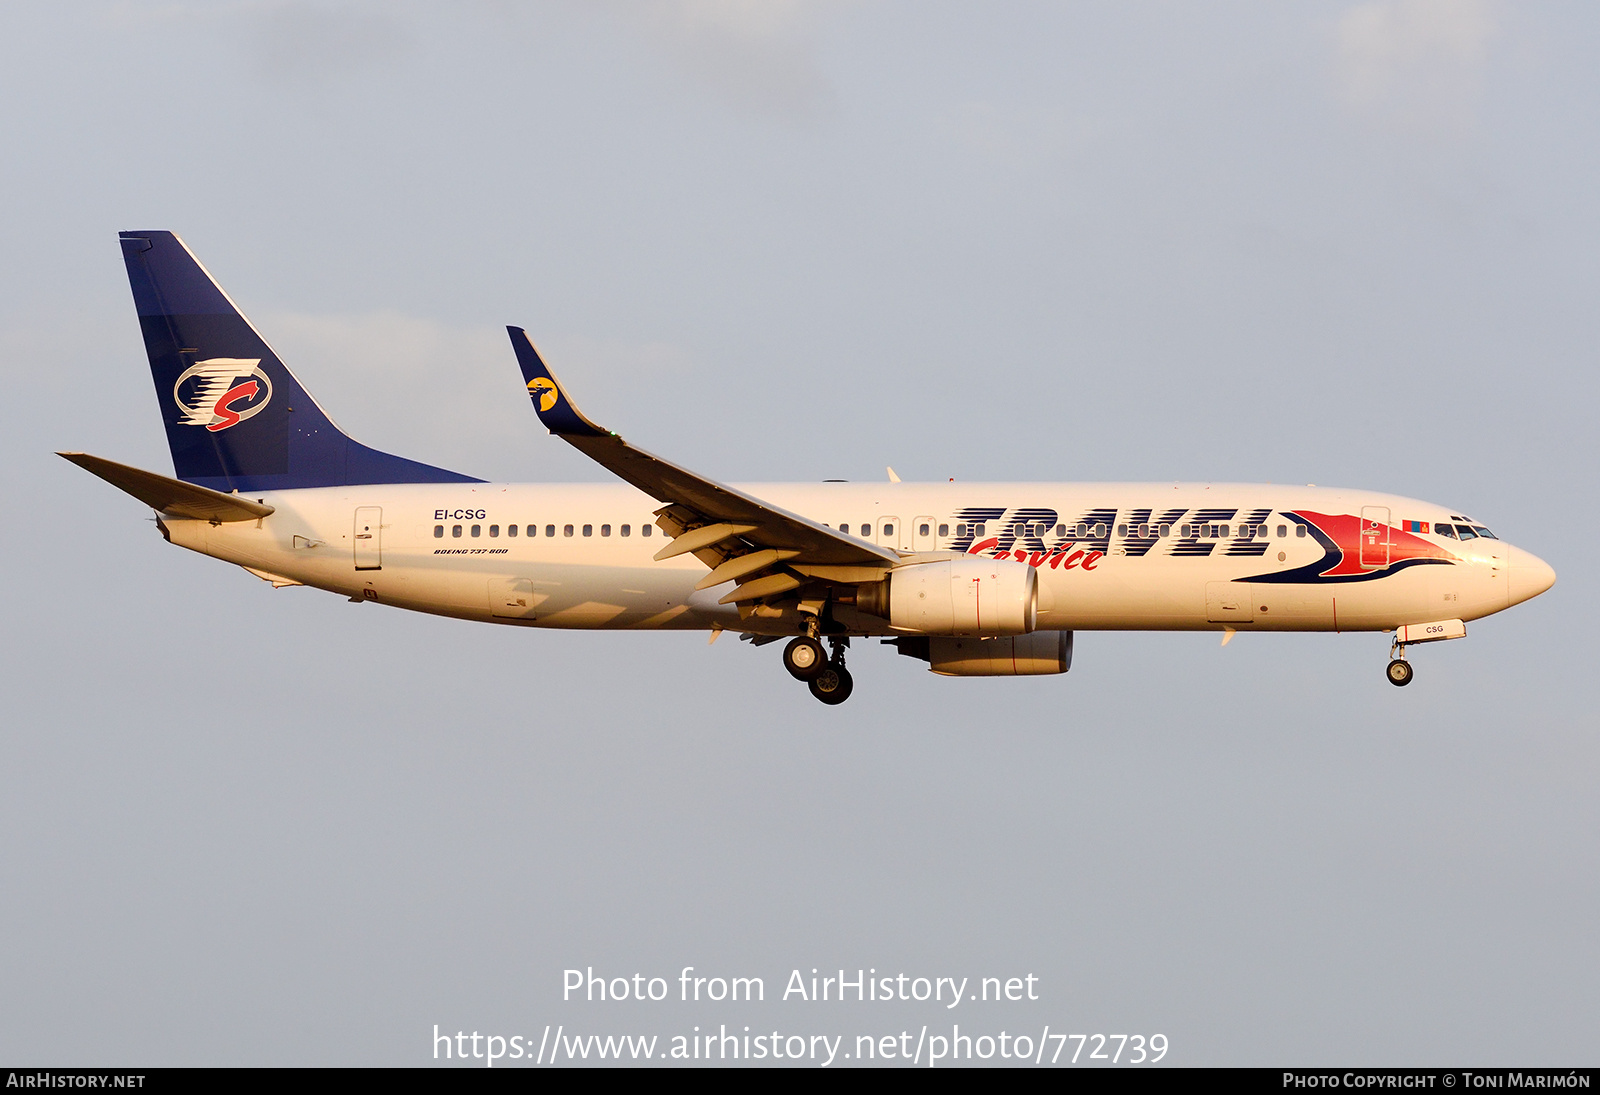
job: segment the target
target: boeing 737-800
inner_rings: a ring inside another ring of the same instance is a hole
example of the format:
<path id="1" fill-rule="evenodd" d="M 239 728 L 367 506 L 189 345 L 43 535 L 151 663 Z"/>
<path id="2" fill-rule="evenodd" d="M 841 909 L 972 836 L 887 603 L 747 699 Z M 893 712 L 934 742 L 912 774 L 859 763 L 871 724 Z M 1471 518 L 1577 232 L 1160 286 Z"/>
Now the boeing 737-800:
<path id="1" fill-rule="evenodd" d="M 150 231 L 122 233 L 121 244 L 175 468 L 172 478 L 80 453 L 60 454 L 152 507 L 168 542 L 236 564 L 276 586 L 310 585 L 360 601 L 518 627 L 733 631 L 758 644 L 784 640 L 783 665 L 823 703 L 841 703 L 854 687 L 843 654 L 852 638 L 878 637 L 945 676 L 1055 675 L 1069 670 L 1076 630 L 1287 631 L 1391 632 L 1390 682 L 1411 682 L 1410 645 L 1464 637 L 1467 624 L 1550 589 L 1554 570 L 1453 508 L 1386 494 L 1311 487 L 1167 483 L 720 484 L 636 448 L 581 414 L 522 329 L 507 328 L 524 383 L 542 425 L 621 479 L 613 484 L 495 484 L 369 449 L 339 430 L 175 234 Z"/>

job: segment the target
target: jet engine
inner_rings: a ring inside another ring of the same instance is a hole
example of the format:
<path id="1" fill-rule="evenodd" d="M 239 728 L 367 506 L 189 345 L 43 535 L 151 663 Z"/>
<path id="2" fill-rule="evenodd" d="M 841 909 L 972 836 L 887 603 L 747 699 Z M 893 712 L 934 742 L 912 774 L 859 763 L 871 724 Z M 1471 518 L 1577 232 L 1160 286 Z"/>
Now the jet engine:
<path id="1" fill-rule="evenodd" d="M 1073 632 L 1045 630 L 1019 636 L 990 638 L 904 637 L 892 640 L 901 654 L 927 661 L 931 672 L 948 676 L 1009 676 L 1061 674 L 1070 670 L 1073 647 Z"/>
<path id="2" fill-rule="evenodd" d="M 995 636 L 1018 635 L 1033 631 L 1037 621 L 1038 582 L 1035 570 L 1023 563 L 970 555 L 898 566 L 881 582 L 859 587 L 856 606 L 862 611 L 888 619 L 892 629 L 926 635 L 963 636 Z"/>

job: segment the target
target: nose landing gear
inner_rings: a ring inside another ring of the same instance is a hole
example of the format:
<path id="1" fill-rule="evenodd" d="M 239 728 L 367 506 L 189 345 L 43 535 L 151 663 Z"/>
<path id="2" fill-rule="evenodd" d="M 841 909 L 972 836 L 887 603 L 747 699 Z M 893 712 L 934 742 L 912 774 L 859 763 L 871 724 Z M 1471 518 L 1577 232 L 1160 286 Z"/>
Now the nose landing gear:
<path id="1" fill-rule="evenodd" d="M 1406 643 L 1401 642 L 1398 633 L 1391 647 L 1391 661 L 1387 664 L 1386 675 L 1390 683 L 1398 687 L 1402 687 L 1409 684 L 1413 680 L 1414 670 L 1406 659 Z"/>

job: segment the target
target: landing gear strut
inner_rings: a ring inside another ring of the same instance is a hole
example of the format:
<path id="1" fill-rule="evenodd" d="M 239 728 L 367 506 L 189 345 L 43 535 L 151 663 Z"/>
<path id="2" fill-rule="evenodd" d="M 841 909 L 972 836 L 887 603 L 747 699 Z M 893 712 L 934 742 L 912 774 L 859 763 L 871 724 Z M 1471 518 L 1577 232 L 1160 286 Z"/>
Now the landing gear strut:
<path id="1" fill-rule="evenodd" d="M 848 637 L 829 637 L 833 650 L 831 659 L 807 682 L 811 693 L 820 701 L 829 705 L 838 705 L 848 699 L 853 690 L 853 677 L 845 667 L 844 650 L 848 645 Z"/>
<path id="2" fill-rule="evenodd" d="M 1390 683 L 1398 687 L 1402 687 L 1409 684 L 1413 680 L 1414 672 L 1405 655 L 1405 644 L 1397 638 L 1391 646 L 1391 661 L 1387 664 L 1386 675 Z"/>

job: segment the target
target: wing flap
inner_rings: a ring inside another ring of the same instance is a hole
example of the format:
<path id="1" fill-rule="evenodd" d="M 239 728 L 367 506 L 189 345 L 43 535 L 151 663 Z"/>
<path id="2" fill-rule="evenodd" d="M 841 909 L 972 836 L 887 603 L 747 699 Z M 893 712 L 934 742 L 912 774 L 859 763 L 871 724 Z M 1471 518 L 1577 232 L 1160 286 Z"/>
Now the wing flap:
<path id="1" fill-rule="evenodd" d="M 695 585 L 697 591 L 712 588 L 730 581 L 738 580 L 794 557 L 795 552 L 775 549 L 760 549 L 741 555 L 735 556 L 718 565 Z"/>

